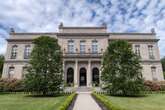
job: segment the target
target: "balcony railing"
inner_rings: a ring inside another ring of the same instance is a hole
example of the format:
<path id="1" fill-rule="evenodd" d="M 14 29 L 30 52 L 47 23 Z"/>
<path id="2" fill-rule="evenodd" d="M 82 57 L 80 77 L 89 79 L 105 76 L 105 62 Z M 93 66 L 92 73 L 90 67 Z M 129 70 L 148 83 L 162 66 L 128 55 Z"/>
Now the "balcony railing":
<path id="1" fill-rule="evenodd" d="M 65 52 L 67 53 L 63 53 L 63 57 L 87 57 L 90 58 L 88 57 L 96 58 L 100 57 L 104 54 L 100 53 L 71 53 Z"/>

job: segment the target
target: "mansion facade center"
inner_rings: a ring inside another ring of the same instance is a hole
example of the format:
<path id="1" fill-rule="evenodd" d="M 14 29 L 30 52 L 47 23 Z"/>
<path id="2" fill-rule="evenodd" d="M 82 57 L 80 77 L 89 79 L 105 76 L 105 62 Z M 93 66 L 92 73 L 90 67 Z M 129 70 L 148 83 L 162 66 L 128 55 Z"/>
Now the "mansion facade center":
<path id="1" fill-rule="evenodd" d="M 155 32 L 147 33 L 118 33 L 108 32 L 106 26 L 96 27 L 67 27 L 60 24 L 58 32 L 40 33 L 22 33 L 14 32 L 14 30 L 11 31 L 10 36 L 7 40 L 7 49 L 5 57 L 5 61 L 3 71 L 2 78 L 11 78 L 22 79 L 25 75 L 27 66 L 29 61 L 30 53 L 35 45 L 31 42 L 36 38 L 43 36 L 49 36 L 58 39 L 58 42 L 61 47 L 63 54 L 63 61 L 64 79 L 66 84 L 71 86 L 74 85 L 75 87 L 84 86 L 90 87 L 94 85 L 99 85 L 100 81 L 101 71 L 101 65 L 102 57 L 108 45 L 111 41 L 118 40 L 125 40 L 132 44 L 132 51 L 136 53 L 140 58 L 140 62 L 143 68 L 142 71 L 143 78 L 146 80 L 157 81 L 162 81 L 164 80 L 161 62 L 160 61 L 160 54 L 158 44 L 159 39 L 156 38 Z"/>

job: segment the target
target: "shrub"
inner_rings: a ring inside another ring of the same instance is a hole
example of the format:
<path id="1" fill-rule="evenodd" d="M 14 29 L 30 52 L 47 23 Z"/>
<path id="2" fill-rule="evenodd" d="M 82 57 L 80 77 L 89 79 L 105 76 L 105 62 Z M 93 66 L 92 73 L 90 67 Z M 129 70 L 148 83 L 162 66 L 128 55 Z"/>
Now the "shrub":
<path id="1" fill-rule="evenodd" d="M 161 89 L 160 87 L 161 91 L 165 91 L 165 85 L 161 85 Z"/>
<path id="2" fill-rule="evenodd" d="M 63 103 L 59 108 L 58 110 L 67 110 L 67 109 L 77 94 L 76 93 L 72 93 Z"/>
<path id="3" fill-rule="evenodd" d="M 13 79 L 0 79 L 0 92 L 20 92 L 24 90 L 23 84 L 21 80 Z"/>
<path id="4" fill-rule="evenodd" d="M 150 81 L 145 81 L 144 84 L 146 88 L 147 91 L 160 91 L 161 89 L 161 85 L 156 82 Z"/>
<path id="5" fill-rule="evenodd" d="M 92 93 L 92 96 L 97 100 L 103 104 L 107 109 L 108 110 L 124 110 L 122 109 L 116 105 L 111 103 L 112 102 L 108 99 L 110 98 L 108 98 L 104 95 L 102 94 Z"/>

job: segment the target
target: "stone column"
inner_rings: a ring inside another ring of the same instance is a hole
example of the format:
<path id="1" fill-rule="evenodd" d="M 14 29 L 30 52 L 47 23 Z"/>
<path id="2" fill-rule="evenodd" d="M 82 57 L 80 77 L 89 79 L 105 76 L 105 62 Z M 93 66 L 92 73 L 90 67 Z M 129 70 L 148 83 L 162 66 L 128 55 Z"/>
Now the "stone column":
<path id="1" fill-rule="evenodd" d="M 78 62 L 79 61 L 75 60 L 75 64 L 74 77 L 74 86 L 77 87 L 78 87 Z"/>
<path id="2" fill-rule="evenodd" d="M 91 87 L 92 86 L 91 83 L 91 61 L 89 59 L 88 63 L 87 74 L 87 87 Z"/>

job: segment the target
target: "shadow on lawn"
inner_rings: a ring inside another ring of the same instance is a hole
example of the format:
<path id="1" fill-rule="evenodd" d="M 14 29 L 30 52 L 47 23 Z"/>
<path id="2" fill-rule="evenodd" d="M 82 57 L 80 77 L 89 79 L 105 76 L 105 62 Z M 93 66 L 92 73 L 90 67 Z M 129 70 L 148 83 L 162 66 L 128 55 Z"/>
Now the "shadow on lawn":
<path id="1" fill-rule="evenodd" d="M 114 97 L 129 98 L 141 98 L 148 97 L 148 95 L 144 94 L 140 94 L 142 95 L 108 95 Z"/>
<path id="2" fill-rule="evenodd" d="M 11 94 L 10 92 L 0 92 L 0 95 Z"/>
<path id="3" fill-rule="evenodd" d="M 27 94 L 28 93 L 24 94 L 27 95 L 24 97 L 32 97 L 39 98 L 43 98 L 46 97 L 44 98 L 53 97 L 59 97 L 69 95 L 67 94 L 56 94 L 44 95 L 39 95 Z"/>

